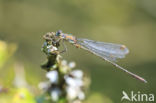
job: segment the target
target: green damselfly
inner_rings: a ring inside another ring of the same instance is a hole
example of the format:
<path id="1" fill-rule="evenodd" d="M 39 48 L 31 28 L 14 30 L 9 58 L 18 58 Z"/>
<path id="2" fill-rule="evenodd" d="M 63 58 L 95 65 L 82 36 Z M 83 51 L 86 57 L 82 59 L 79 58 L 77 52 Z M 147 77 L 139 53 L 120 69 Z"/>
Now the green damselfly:
<path id="1" fill-rule="evenodd" d="M 143 78 L 125 69 L 117 64 L 116 61 L 118 59 L 124 58 L 126 54 L 130 53 L 129 52 L 128 48 L 124 45 L 111 43 L 101 42 L 96 41 L 82 38 L 77 38 L 74 36 L 73 35 L 64 33 L 60 30 L 55 33 L 56 32 L 50 32 L 44 35 L 44 39 L 52 44 L 53 46 L 58 47 L 60 46 L 60 42 L 62 41 L 64 41 L 62 42 L 67 41 L 72 44 L 78 48 L 81 48 L 88 51 L 97 56 L 110 63 L 116 67 L 130 75 L 135 78 L 145 83 L 147 83 L 147 81 Z M 63 51 L 54 52 L 57 53 L 61 53 L 66 51 L 67 50 L 64 44 L 63 42 L 63 44 L 65 48 Z"/>

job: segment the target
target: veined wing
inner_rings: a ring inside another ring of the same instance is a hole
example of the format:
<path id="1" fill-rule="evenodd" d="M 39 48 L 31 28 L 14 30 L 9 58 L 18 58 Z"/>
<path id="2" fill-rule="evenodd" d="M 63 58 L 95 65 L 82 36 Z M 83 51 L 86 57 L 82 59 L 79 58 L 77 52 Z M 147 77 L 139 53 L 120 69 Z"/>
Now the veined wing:
<path id="1" fill-rule="evenodd" d="M 100 42 L 95 41 L 86 39 L 77 39 L 77 43 L 79 44 L 89 51 L 95 54 L 96 55 L 109 60 L 112 61 L 116 61 L 116 59 L 120 58 L 124 58 L 126 54 L 130 53 L 129 52 L 128 48 L 127 48 L 123 45 L 110 43 Z"/>
<path id="2" fill-rule="evenodd" d="M 147 81 L 143 78 L 125 69 L 114 62 L 115 60 L 116 62 L 116 59 L 120 58 L 124 58 L 126 54 L 130 53 L 129 52 L 128 48 L 127 48 L 123 45 L 110 43 L 100 42 L 95 41 L 86 39 L 77 39 L 77 43 L 82 46 L 80 47 L 98 56 L 107 61 L 116 67 L 132 76 L 133 77 L 145 83 L 147 83 Z"/>

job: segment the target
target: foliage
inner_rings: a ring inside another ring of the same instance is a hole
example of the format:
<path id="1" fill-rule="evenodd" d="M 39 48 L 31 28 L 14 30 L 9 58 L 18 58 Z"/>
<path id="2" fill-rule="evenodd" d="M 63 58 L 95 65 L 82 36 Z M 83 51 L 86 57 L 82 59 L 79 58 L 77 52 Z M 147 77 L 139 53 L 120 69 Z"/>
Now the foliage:
<path id="1" fill-rule="evenodd" d="M 2 67 L 7 60 L 8 60 L 11 55 L 12 57 L 12 55 L 15 51 L 17 47 L 16 46 L 15 44 L 8 44 L 5 42 L 0 40 L 0 68 L 2 68 Z"/>

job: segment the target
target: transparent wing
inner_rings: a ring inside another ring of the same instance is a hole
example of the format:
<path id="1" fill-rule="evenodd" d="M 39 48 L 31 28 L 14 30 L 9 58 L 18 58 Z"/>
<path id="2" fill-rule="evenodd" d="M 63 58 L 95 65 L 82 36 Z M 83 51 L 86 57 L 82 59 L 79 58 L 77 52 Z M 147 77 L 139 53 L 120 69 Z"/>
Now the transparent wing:
<path id="1" fill-rule="evenodd" d="M 78 43 L 81 47 L 82 48 L 100 57 L 113 65 L 123 71 L 127 73 L 133 77 L 145 83 L 147 83 L 147 81 L 143 78 L 125 69 L 114 62 L 115 60 L 116 62 L 116 59 L 120 58 L 124 58 L 126 54 L 130 53 L 129 52 L 128 48 L 127 48 L 123 45 L 110 43 L 100 42 L 95 41 L 86 39 L 77 39 L 77 45 Z"/>
<path id="2" fill-rule="evenodd" d="M 124 58 L 126 54 L 130 53 L 129 52 L 128 48 L 127 48 L 123 45 L 110 43 L 100 42 L 95 41 L 86 39 L 77 39 L 77 43 L 81 45 L 84 49 L 86 49 L 91 52 L 95 54 L 96 55 L 111 61 L 116 61 L 116 59 L 120 58 Z"/>

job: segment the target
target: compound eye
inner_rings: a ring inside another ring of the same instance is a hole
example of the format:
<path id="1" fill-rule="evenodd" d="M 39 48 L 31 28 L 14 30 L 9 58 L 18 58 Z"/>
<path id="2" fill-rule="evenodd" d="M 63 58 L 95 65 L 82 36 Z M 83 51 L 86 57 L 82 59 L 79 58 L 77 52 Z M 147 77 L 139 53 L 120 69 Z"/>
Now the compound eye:
<path id="1" fill-rule="evenodd" d="M 59 30 L 56 32 L 56 36 L 60 36 L 60 35 L 62 32 L 62 30 Z"/>

